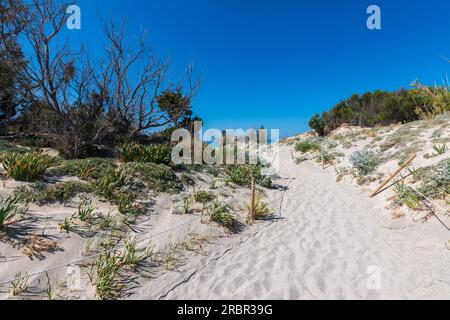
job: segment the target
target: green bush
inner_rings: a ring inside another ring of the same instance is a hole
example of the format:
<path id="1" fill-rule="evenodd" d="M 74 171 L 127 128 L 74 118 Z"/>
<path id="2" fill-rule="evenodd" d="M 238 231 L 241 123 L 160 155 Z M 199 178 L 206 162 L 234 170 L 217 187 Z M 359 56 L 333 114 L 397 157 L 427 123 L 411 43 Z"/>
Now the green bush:
<path id="1" fill-rule="evenodd" d="M 33 181 L 37 179 L 46 172 L 48 168 L 55 164 L 55 158 L 45 154 L 33 152 L 34 153 L 26 153 L 22 154 L 18 153 L 8 153 L 1 156 L 0 160 L 8 174 L 8 176 L 17 181 L 24 181 L 28 182 Z"/>
<path id="2" fill-rule="evenodd" d="M 429 99 L 426 94 L 421 93 L 416 90 L 410 90 L 402 89 L 394 92 L 390 92 L 378 90 L 361 94 L 355 94 L 348 98 L 338 103 L 329 111 L 314 115 L 309 122 L 310 127 L 320 136 L 326 135 L 334 130 L 344 124 L 358 126 L 366 126 L 373 127 L 377 125 L 385 125 L 409 122 L 420 119 L 420 111 L 424 109 L 427 99 Z"/>
<path id="3" fill-rule="evenodd" d="M 127 174 L 124 170 L 120 170 L 108 169 L 104 174 L 95 184 L 96 193 L 101 197 L 110 200 L 114 199 L 116 191 L 123 187 L 125 185 L 127 178 Z"/>
<path id="4" fill-rule="evenodd" d="M 206 203 L 211 201 L 215 199 L 215 195 L 213 193 L 201 190 L 199 191 L 194 192 L 194 200 L 198 203 Z"/>
<path id="5" fill-rule="evenodd" d="M 154 145 L 144 146 L 139 144 L 133 143 L 123 144 L 119 149 L 119 159 L 124 162 L 137 162 L 152 163 L 169 165 L 171 162 L 171 148 L 167 146 L 161 145 Z"/>
<path id="6" fill-rule="evenodd" d="M 320 143 L 316 142 L 318 141 L 310 140 L 304 140 L 296 143 L 295 148 L 295 150 L 302 153 L 306 153 L 310 151 L 316 151 L 320 150 Z"/>
<path id="7" fill-rule="evenodd" d="M 120 146 L 118 150 L 119 154 L 119 157 L 120 161 L 125 162 L 135 162 L 139 161 L 142 157 L 143 153 L 143 146 L 139 144 L 135 143 L 128 143 Z"/>
<path id="8" fill-rule="evenodd" d="M 183 185 L 176 175 L 174 171 L 169 167 L 163 164 L 133 162 L 126 164 L 124 168 L 127 173 L 140 180 L 149 188 L 157 192 L 167 192 L 172 193 L 181 191 L 183 189 Z"/>
<path id="9" fill-rule="evenodd" d="M 352 162 L 354 168 L 362 175 L 367 175 L 373 172 L 375 169 L 377 165 L 377 161 L 375 155 L 372 151 L 367 151 L 363 150 L 365 151 L 357 151 L 351 155 L 350 161 Z"/>
<path id="10" fill-rule="evenodd" d="M 429 168 L 432 170 L 431 173 L 423 177 L 424 181 L 424 185 L 420 189 L 420 191 L 429 197 L 433 198 L 437 198 L 441 197 L 445 193 L 450 194 L 450 159 L 446 159 L 438 164 L 437 166 Z"/>
<path id="11" fill-rule="evenodd" d="M 211 210 L 211 220 L 229 229 L 232 229 L 234 224 L 234 220 L 233 216 L 229 213 L 229 207 L 217 201 L 213 203 Z"/>
<path id="12" fill-rule="evenodd" d="M 107 171 L 115 169 L 116 165 L 113 159 L 101 158 L 88 158 L 86 159 L 78 159 L 68 160 L 62 161 L 61 165 L 57 167 L 51 168 L 47 173 L 59 176 L 74 176 L 78 177 L 82 180 L 97 179 L 101 178 Z"/>
<path id="13" fill-rule="evenodd" d="M 93 191 L 90 185 L 85 183 L 73 181 L 64 182 L 53 185 L 36 184 L 29 187 L 25 187 L 23 186 L 16 189 L 15 193 L 19 198 L 23 202 L 29 203 L 32 202 L 38 203 L 41 205 L 57 203 L 64 203 L 64 204 L 68 202 L 79 193 L 88 193 Z"/>
<path id="14" fill-rule="evenodd" d="M 248 187 L 251 185 L 251 177 L 255 175 L 256 183 L 263 187 L 270 188 L 272 187 L 272 182 L 270 177 L 264 176 L 261 173 L 261 166 L 257 165 L 230 165 L 226 167 L 226 177 L 227 181 L 231 182 L 238 185 Z"/>

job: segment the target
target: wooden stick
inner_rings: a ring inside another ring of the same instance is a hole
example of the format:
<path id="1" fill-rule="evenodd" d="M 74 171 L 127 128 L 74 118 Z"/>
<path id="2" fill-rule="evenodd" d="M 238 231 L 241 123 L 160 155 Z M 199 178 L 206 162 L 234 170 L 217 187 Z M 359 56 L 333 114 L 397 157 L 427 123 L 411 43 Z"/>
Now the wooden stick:
<path id="1" fill-rule="evenodd" d="M 402 165 L 393 173 L 379 186 L 374 190 L 370 196 L 371 198 L 375 197 L 384 186 L 385 186 L 395 177 L 407 166 L 416 158 L 416 154 L 415 154 L 408 158 L 406 162 Z"/>
<path id="2" fill-rule="evenodd" d="M 250 224 L 253 224 L 254 219 L 255 203 L 256 185 L 256 180 L 254 176 L 252 176 L 252 180 L 251 184 L 252 190 L 251 200 L 250 215 L 249 220 Z"/>

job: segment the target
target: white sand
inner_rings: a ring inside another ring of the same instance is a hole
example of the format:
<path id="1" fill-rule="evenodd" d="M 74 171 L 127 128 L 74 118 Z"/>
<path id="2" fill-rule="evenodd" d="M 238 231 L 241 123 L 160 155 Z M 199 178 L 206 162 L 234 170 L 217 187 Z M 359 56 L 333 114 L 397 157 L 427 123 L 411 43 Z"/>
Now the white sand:
<path id="1" fill-rule="evenodd" d="M 284 219 L 267 226 L 258 233 L 217 260 L 212 261 L 200 270 L 195 270 L 192 277 L 168 293 L 167 299 L 446 299 L 450 298 L 450 255 L 445 243 L 450 239 L 450 234 L 434 218 L 425 224 L 415 224 L 409 219 L 393 220 L 388 211 L 380 208 L 376 200 L 370 200 L 367 194 L 354 186 L 336 183 L 334 172 L 320 169 L 310 162 L 298 166 L 293 163 L 289 147 L 282 147 L 280 153 L 281 184 L 290 186 L 283 198 L 282 213 Z M 377 285 L 377 270 L 379 270 L 379 289 Z"/>

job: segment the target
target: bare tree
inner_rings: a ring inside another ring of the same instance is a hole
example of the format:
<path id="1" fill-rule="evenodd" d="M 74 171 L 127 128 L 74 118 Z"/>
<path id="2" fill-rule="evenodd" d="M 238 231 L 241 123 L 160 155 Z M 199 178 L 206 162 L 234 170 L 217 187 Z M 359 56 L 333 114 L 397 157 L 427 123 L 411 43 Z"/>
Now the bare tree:
<path id="1" fill-rule="evenodd" d="M 181 80 L 174 88 L 168 83 L 169 59 L 160 59 L 149 51 L 145 43 L 146 32 L 142 33 L 140 37 L 131 45 L 126 42 L 126 24 L 122 23 L 117 27 L 112 23 L 105 26 L 105 33 L 108 43 L 106 47 L 105 60 L 101 65 L 100 70 L 91 69 L 100 92 L 107 94 L 107 104 L 108 112 L 128 123 L 130 127 L 129 137 L 135 137 L 152 129 L 175 123 L 190 113 L 191 102 L 194 96 L 198 91 L 201 82 L 193 79 L 193 67 L 189 64 L 185 77 L 187 92 L 183 92 Z M 167 103 L 168 99 L 162 99 L 172 94 L 172 103 Z"/>
<path id="2" fill-rule="evenodd" d="M 184 77 L 175 87 L 169 83 L 169 59 L 161 60 L 148 49 L 145 42 L 145 31 L 139 38 L 129 42 L 125 22 L 116 27 L 112 22 L 104 27 L 106 44 L 103 59 L 99 61 L 91 61 L 90 56 L 84 48 L 74 50 L 70 47 L 68 39 L 63 39 L 63 30 L 68 17 L 66 12 L 67 4 L 61 1 L 45 0 L 31 0 L 26 10 L 26 23 L 2 30 L 6 34 L 16 30 L 21 33 L 31 51 L 27 55 L 27 63 L 24 71 L 27 84 L 27 98 L 30 104 L 29 118 L 38 134 L 58 145 L 67 157 L 75 157 L 85 154 L 86 150 L 95 147 L 113 146 L 118 138 L 136 139 L 155 129 L 175 124 L 192 114 L 190 110 L 192 100 L 199 87 L 199 81 L 193 81 L 193 69 L 190 65 Z M 186 85 L 183 91 L 183 81 Z"/>

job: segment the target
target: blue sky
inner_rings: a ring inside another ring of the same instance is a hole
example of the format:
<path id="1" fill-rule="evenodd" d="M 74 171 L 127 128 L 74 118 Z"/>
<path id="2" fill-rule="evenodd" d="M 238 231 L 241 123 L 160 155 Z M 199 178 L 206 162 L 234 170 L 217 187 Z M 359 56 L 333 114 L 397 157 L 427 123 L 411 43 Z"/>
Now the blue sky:
<path id="1" fill-rule="evenodd" d="M 263 126 L 281 129 L 281 137 L 308 130 L 307 120 L 316 112 L 327 110 L 336 103 L 352 94 L 378 89 L 393 90 L 408 86 L 416 78 L 428 84 L 438 81 L 450 69 L 443 57 L 450 57 L 450 0 L 391 0 L 387 1 L 341 0 L 317 0 L 313 1 L 287 0 L 109 0 L 77 0 L 82 12 L 82 31 L 71 31 L 70 35 L 84 40 L 92 52 L 101 49 L 101 17 L 106 20 L 112 17 L 116 19 L 127 18 L 130 33 L 138 34 L 141 27 L 150 30 L 149 43 L 159 54 L 168 54 L 172 57 L 174 74 L 182 72 L 189 58 L 194 57 L 197 71 L 203 75 L 204 81 L 200 94 L 194 102 L 194 111 L 205 120 L 205 127 L 224 128 L 246 128 Z M 366 25 L 366 8 L 373 3 L 379 5 L 382 12 L 382 30 L 367 30 Z"/>

